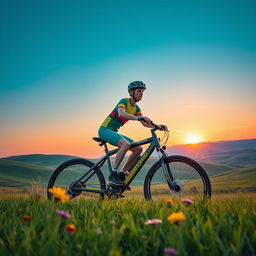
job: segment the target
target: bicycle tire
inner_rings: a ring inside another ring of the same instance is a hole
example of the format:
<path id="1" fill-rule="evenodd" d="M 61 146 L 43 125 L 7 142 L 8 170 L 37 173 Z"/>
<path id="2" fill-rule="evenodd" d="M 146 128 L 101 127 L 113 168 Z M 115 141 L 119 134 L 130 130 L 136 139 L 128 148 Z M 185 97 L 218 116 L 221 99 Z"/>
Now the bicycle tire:
<path id="1" fill-rule="evenodd" d="M 65 189 L 80 178 L 92 167 L 93 167 L 94 163 L 86 159 L 82 159 L 78 158 L 76 159 L 72 159 L 67 161 L 63 163 L 58 167 L 56 169 L 51 176 L 49 181 L 48 184 L 47 191 L 47 195 L 48 199 L 52 200 L 52 194 L 48 190 L 53 187 L 61 187 Z M 106 188 L 106 184 L 105 179 L 100 169 L 99 168 L 95 168 L 91 173 L 95 180 L 97 188 L 105 190 Z M 79 166 L 82 170 L 78 172 L 80 173 L 75 177 L 75 171 L 78 171 Z M 102 193 L 98 194 L 101 199 L 104 199 L 104 195 L 105 194 Z M 79 194 L 85 195 L 89 195 L 90 192 L 83 192 Z M 61 180 L 58 180 L 62 174 L 62 179 L 64 179 L 61 184 Z M 66 177 L 63 177 L 63 175 L 66 170 Z M 88 183 L 85 184 L 88 185 Z M 91 181 L 92 183 L 92 178 Z"/>
<path id="2" fill-rule="evenodd" d="M 153 165 L 146 176 L 144 183 L 144 196 L 146 200 L 150 200 L 155 201 L 159 199 L 166 199 L 179 196 L 193 197 L 198 196 L 207 197 L 211 197 L 211 185 L 210 180 L 207 174 L 203 168 L 195 161 L 187 157 L 183 156 L 175 155 L 177 156 L 166 156 L 165 163 L 171 173 L 175 182 L 179 185 L 181 189 L 177 192 L 170 188 L 167 182 L 163 172 L 160 160 Z M 184 167 L 183 171 L 181 167 Z M 157 174 L 160 177 L 156 177 Z"/>

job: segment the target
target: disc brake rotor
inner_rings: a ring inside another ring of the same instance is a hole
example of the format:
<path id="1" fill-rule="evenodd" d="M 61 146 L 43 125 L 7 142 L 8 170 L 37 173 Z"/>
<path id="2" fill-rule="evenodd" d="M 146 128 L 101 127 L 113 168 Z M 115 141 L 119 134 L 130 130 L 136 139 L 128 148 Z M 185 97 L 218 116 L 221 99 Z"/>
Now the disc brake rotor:
<path id="1" fill-rule="evenodd" d="M 173 198 L 174 197 L 179 197 L 183 195 L 184 193 L 185 183 L 180 180 L 177 179 L 173 181 L 174 189 L 171 189 L 170 192 Z"/>

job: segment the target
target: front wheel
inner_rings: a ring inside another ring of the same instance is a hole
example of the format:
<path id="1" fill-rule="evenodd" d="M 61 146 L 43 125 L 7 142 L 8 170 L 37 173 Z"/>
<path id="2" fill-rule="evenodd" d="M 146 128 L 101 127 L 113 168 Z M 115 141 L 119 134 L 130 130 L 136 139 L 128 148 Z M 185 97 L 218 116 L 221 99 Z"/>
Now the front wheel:
<path id="1" fill-rule="evenodd" d="M 94 163 L 88 160 L 84 159 L 73 159 L 68 161 L 67 161 L 62 164 L 55 170 L 50 179 L 48 185 L 47 194 L 48 199 L 52 199 L 52 193 L 49 192 L 48 189 L 55 187 L 59 187 L 65 189 L 70 197 L 72 199 L 81 195 L 91 197 L 104 198 L 104 193 L 99 193 L 84 191 L 81 189 L 101 190 L 105 190 L 106 186 L 105 179 L 100 169 L 96 168 L 92 169 Z M 81 181 L 77 182 L 83 176 L 85 177 Z M 77 190 L 74 188 L 79 188 L 82 190 Z"/>
<path id="2" fill-rule="evenodd" d="M 155 201 L 161 199 L 168 199 L 176 197 L 201 198 L 206 196 L 211 197 L 211 186 L 209 178 L 205 171 L 198 163 L 191 159 L 183 156 L 169 156 L 165 158 L 166 173 L 162 168 L 161 161 L 159 161 L 152 166 L 147 175 L 145 179 L 144 188 L 144 193 L 145 199 Z"/>

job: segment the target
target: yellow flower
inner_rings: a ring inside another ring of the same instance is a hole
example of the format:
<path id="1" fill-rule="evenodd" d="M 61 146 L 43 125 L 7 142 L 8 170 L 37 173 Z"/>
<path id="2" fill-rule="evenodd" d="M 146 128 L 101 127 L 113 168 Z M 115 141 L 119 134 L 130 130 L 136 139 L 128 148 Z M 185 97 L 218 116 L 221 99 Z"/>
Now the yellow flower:
<path id="1" fill-rule="evenodd" d="M 173 223 L 180 224 L 178 223 L 182 221 L 187 218 L 186 217 L 182 212 L 177 212 L 179 213 L 174 213 L 168 216 L 167 220 L 171 223 Z"/>
<path id="2" fill-rule="evenodd" d="M 66 193 L 66 190 L 59 187 L 52 187 L 54 188 L 48 189 L 49 192 L 53 194 L 53 196 L 54 200 L 59 201 L 62 203 L 67 202 L 71 199 L 70 198 Z"/>

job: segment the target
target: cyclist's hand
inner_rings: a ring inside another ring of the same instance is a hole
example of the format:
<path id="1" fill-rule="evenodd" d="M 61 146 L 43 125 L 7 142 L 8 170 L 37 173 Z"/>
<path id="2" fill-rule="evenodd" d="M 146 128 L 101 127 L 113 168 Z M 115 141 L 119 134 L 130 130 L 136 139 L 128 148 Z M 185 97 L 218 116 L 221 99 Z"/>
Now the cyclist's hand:
<path id="1" fill-rule="evenodd" d="M 152 122 L 148 117 L 144 116 L 143 117 L 145 121 L 148 125 L 151 125 L 151 121 Z"/>
<path id="2" fill-rule="evenodd" d="M 142 116 L 137 120 L 141 121 L 147 125 L 150 125 L 151 128 L 151 121 L 148 117 L 144 116 Z"/>
<path id="3" fill-rule="evenodd" d="M 161 130 L 169 132 L 168 127 L 165 125 L 161 124 L 161 126 L 160 124 Z"/>

